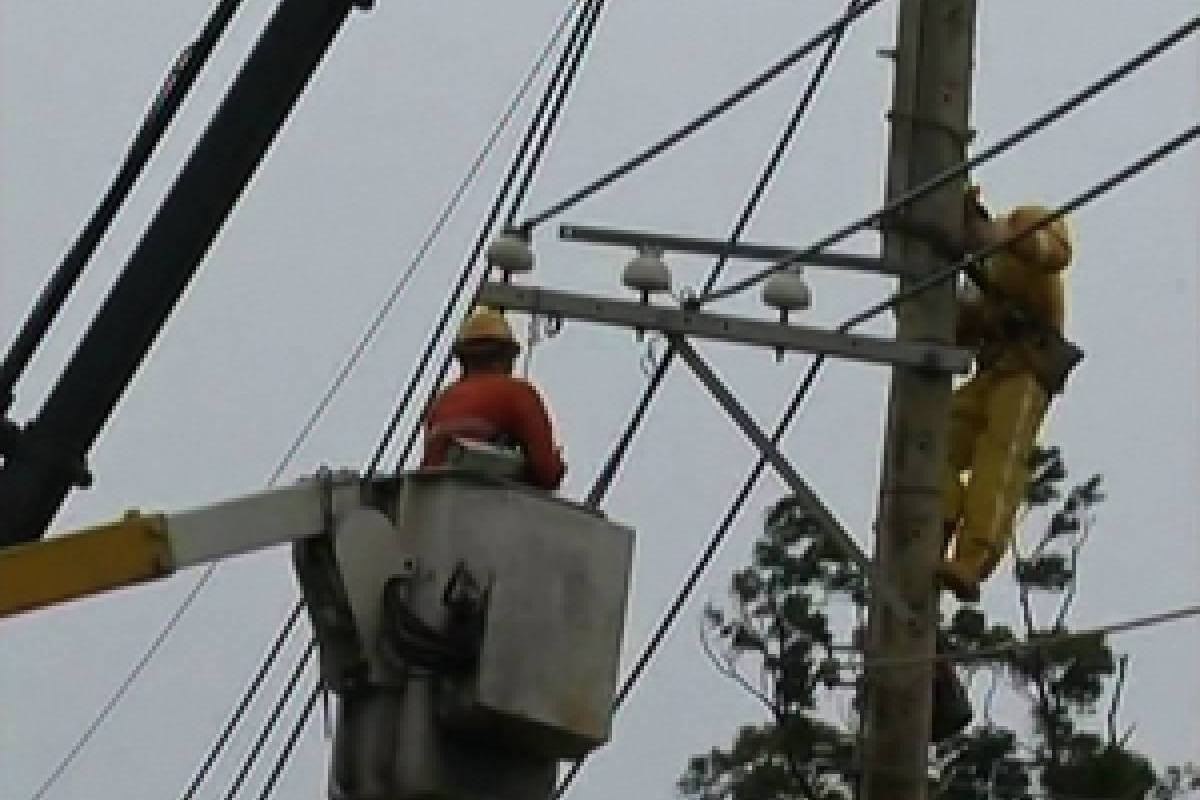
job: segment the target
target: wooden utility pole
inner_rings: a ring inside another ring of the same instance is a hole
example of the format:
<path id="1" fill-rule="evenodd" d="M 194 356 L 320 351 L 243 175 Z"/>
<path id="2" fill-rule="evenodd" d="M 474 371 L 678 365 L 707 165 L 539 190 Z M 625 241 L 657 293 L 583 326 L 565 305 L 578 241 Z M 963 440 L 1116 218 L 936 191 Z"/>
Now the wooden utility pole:
<path id="1" fill-rule="evenodd" d="M 927 660 L 935 651 L 937 603 L 933 572 L 942 552 L 941 480 L 945 462 L 951 386 L 951 376 L 899 366 L 893 369 L 876 536 L 875 571 L 907 600 L 917 618 L 916 624 L 905 624 L 875 595 L 870 607 L 862 800 L 925 800 L 928 793 L 927 765 L 931 712 L 932 664 Z M 967 141 L 975 19 L 975 0 L 900 0 L 886 196 L 890 200 L 964 160 Z M 931 272 L 946 266 L 947 259 L 910 231 L 935 229 L 951 240 L 960 238 L 963 224 L 963 181 L 952 181 L 913 204 L 884 235 L 883 260 L 916 264 Z M 954 285 L 951 281 L 899 306 L 896 310 L 896 339 L 952 343 L 954 323 Z M 901 288 L 918 278 L 902 279 Z M 908 660 L 902 667 L 886 662 Z"/>

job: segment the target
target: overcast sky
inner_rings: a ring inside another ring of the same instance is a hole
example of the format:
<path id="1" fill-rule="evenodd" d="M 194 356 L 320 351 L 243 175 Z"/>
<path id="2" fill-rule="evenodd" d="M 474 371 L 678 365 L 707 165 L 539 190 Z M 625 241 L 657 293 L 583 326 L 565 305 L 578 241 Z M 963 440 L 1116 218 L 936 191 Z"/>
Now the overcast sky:
<path id="1" fill-rule="evenodd" d="M 353 14 L 93 452 L 94 489 L 73 496 L 54 526 L 67 531 L 127 509 L 182 509 L 260 488 L 416 248 L 565 7 L 564 0 L 423 3 L 382 0 L 374 12 Z M 1076 215 L 1069 333 L 1089 354 L 1050 416 L 1044 439 L 1063 445 L 1075 475 L 1103 472 L 1109 496 L 1084 556 L 1075 626 L 1095 625 L 1196 603 L 1198 590 L 1197 280 L 1200 152 L 1195 145 Z M 208 1 L 80 3 L 9 1 L 0 6 L 0 340 L 9 343 L 36 294 L 104 190 L 165 70 L 207 17 Z M 842 2 L 642 0 L 610 3 L 529 204 L 549 204 L 696 114 L 832 19 Z M 128 696 L 47 797 L 137 799 L 179 796 L 296 597 L 285 552 L 276 551 L 225 563 Z M 0 797 L 29 798 L 116 687 L 200 574 L 195 570 L 156 584 L 0 623 Z M 631 662 L 754 459 L 751 449 L 682 367 L 673 370 L 605 508 L 640 534 L 623 661 Z M 1196 13 L 1192 0 L 1013 0 L 980 4 L 974 121 L 978 146 L 993 142 Z M 880 203 L 891 72 L 876 50 L 893 44 L 896 0 L 890 0 L 854 27 L 747 238 L 800 246 Z M 1058 125 L 978 172 L 989 203 L 1061 202 L 1197 120 L 1200 42 L 1189 41 Z M 593 757 L 570 796 L 668 798 L 688 755 L 729 741 L 738 725 L 761 717 L 757 705 L 706 665 L 697 644 L 700 602 L 692 602 L 666 647 L 617 719 L 612 743 Z M 566 221 L 725 236 L 812 67 L 811 60 L 686 145 L 566 215 Z M 325 464 L 361 467 L 370 454 L 507 164 L 495 157 L 400 301 L 366 357 L 284 477 L 289 481 Z M 16 420 L 33 415 L 270 12 L 270 0 L 249 0 L 18 392 Z M 565 495 L 583 494 L 645 381 L 634 336 L 575 323 L 535 351 L 532 374 L 550 399 L 570 465 Z M 881 368 L 839 363 L 826 370 L 785 450 L 862 542 L 873 521 L 887 375 Z M 1165 762 L 1200 758 L 1200 626 L 1192 620 L 1120 637 L 1112 644 L 1134 658 L 1121 719 L 1137 727 L 1131 744 Z M 796 355 L 777 366 L 770 353 L 707 345 L 704 351 L 765 426 L 772 424 L 806 362 Z M 552 224 L 538 232 L 536 283 L 618 295 L 617 272 L 627 253 L 556 242 Z M 783 493 L 774 477 L 763 482 L 700 590 L 699 599 L 722 599 L 730 572 L 745 563 L 767 506 Z M 813 271 L 813 323 L 830 324 L 888 291 L 883 279 Z M 327 747 L 319 724 L 311 725 L 275 797 L 322 797 Z M 202 797 L 220 797 L 267 708 L 260 704 Z M 1000 618 L 1017 619 L 1014 585 L 1003 575 L 987 585 L 985 607 Z M 708 262 L 677 258 L 672 264 L 678 284 L 699 285 Z M 762 314 L 754 295 L 725 304 L 726 310 Z M 875 239 L 859 236 L 846 250 L 870 254 Z"/>

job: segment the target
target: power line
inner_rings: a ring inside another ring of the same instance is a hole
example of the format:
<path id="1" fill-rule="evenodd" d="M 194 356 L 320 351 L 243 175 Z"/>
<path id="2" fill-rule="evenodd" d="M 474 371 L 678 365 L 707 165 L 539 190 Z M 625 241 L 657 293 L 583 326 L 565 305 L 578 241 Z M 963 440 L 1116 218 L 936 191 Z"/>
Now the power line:
<path id="1" fill-rule="evenodd" d="M 257 738 L 244 758 L 241 765 L 225 795 L 225 800 L 232 800 L 239 792 L 245 780 L 274 729 L 281 714 L 289 701 L 315 650 L 315 640 L 311 638 L 288 680 L 283 691 L 278 698 Z"/>
<path id="2" fill-rule="evenodd" d="M 215 569 L 215 565 L 209 565 L 167 621 L 146 650 L 71 748 L 34 794 L 31 800 L 40 800 L 57 781 L 96 733 L 160 649 L 162 645 L 212 577 Z"/>
<path id="3" fill-rule="evenodd" d="M 682 141 L 701 128 L 752 95 L 789 69 L 816 49 L 820 45 L 836 35 L 841 28 L 878 4 L 882 0 L 863 0 L 860 4 L 837 19 L 809 40 L 693 120 L 599 178 L 573 193 L 554 205 L 526 219 L 519 227 L 530 230 L 573 207 L 583 200 L 608 186 Z"/>
<path id="4" fill-rule="evenodd" d="M 319 693 L 318 688 L 314 687 L 308 698 L 302 711 L 279 754 L 273 767 L 259 795 L 257 800 L 268 800 L 284 768 L 288 762 L 292 752 L 311 715 Z"/>
<path id="5" fill-rule="evenodd" d="M 729 238 L 731 245 L 739 241 L 810 106 L 854 17 L 850 16 L 856 5 L 856 0 L 850 0 L 842 25 L 830 40 L 793 113 L 781 134 L 735 224 Z M 669 631 L 694 587 L 707 568 L 728 529 L 728 524 L 718 537 L 711 541 L 690 573 L 682 590 L 670 605 L 614 697 L 612 713 L 622 706 Z M 650 401 L 656 393 L 675 355 L 674 348 L 669 348 L 657 366 L 618 442 L 594 482 L 585 502 L 592 507 L 598 507 L 611 483 L 636 431 L 644 419 Z M 580 772 L 587 756 L 575 761 L 554 790 L 552 800 L 562 797 Z M 722 254 L 717 260 L 706 279 L 704 290 L 711 289 L 726 264 L 727 256 Z"/>
<path id="6" fill-rule="evenodd" d="M 862 218 L 828 235 L 795 255 L 720 289 L 707 293 L 698 299 L 708 303 L 737 294 L 765 280 L 769 275 L 817 254 L 857 233 L 876 226 L 880 222 L 954 179 L 966 175 L 969 171 L 999 155 L 1065 116 L 1184 40 L 1200 29 L 1200 15 L 1197 15 L 1158 41 L 1059 104 L 961 164 L 944 171 Z"/>
<path id="7" fill-rule="evenodd" d="M 206 778 L 216 760 L 225 747 L 255 696 L 259 691 L 270 669 L 278 658 L 280 652 L 297 624 L 303 604 L 297 601 L 252 679 L 218 737 L 211 746 L 205 758 L 182 797 L 183 800 L 192 800 L 200 786 Z"/>

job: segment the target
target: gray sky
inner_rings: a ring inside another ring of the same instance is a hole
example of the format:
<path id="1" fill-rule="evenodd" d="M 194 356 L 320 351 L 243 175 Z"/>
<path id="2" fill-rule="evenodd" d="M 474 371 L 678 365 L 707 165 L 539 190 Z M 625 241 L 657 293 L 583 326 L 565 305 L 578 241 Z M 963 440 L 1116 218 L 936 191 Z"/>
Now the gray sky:
<path id="1" fill-rule="evenodd" d="M 352 16 L 94 451 L 95 489 L 74 495 L 55 525 L 64 531 L 113 516 L 128 507 L 177 510 L 260 488 L 460 178 L 565 2 L 381 3 L 373 13 Z M 1103 472 L 1109 494 L 1085 557 L 1075 625 L 1100 624 L 1196 602 L 1198 568 L 1197 285 L 1200 153 L 1194 146 L 1077 215 L 1070 332 L 1089 354 L 1052 413 L 1044 438 L 1063 444 L 1076 474 Z M 5 344 L 107 183 L 162 73 L 209 13 L 204 0 L 98 4 L 8 2 L 0 10 L 0 334 Z M 834 17 L 841 2 L 649 2 L 611 4 L 529 202 L 540 209 L 693 116 Z M 48 797 L 159 798 L 179 795 L 295 598 L 285 553 L 271 552 L 225 563 L 143 677 Z M 0 797 L 27 798 L 92 718 L 199 575 L 191 571 L 172 580 L 0 623 Z M 607 510 L 640 531 L 624 660 L 632 661 L 753 459 L 750 448 L 682 369 L 675 369 L 619 478 Z M 974 118 L 981 146 L 994 141 L 1195 13 L 1194 1 L 1016 0 L 981 4 Z M 891 70 L 874 52 L 893 43 L 894 0 L 856 25 L 747 238 L 803 244 L 879 205 Z M 1196 121 L 1200 43 L 1191 41 L 977 175 L 991 203 L 1061 202 Z M 593 758 L 570 796 L 668 798 L 687 755 L 729 741 L 738 724 L 757 719 L 756 705 L 706 665 L 696 643 L 699 603 L 694 603 L 616 722 L 613 742 Z M 568 221 L 724 236 L 805 80 L 811 61 L 683 147 L 566 215 Z M 355 466 L 365 463 L 507 162 L 496 158 L 415 279 L 356 373 L 286 475 L 289 481 L 324 463 Z M 16 418 L 33 414 L 267 16 L 272 3 L 250 0 L 19 391 Z M 886 375 L 881 369 L 839 363 L 828 369 L 787 443 L 788 454 L 863 542 L 873 519 Z M 534 374 L 553 405 L 571 467 L 565 493 L 583 493 L 644 382 L 633 336 L 574 324 L 535 351 Z M 1120 637 L 1113 644 L 1134 657 L 1122 719 L 1137 726 L 1133 744 L 1167 762 L 1200 757 L 1198 625 L 1193 621 Z M 805 363 L 797 356 L 777 366 L 769 353 L 706 346 L 705 351 L 762 422 L 770 425 Z M 540 284 L 614 294 L 623 253 L 555 242 L 549 225 L 536 240 Z M 759 488 L 699 594 L 721 599 L 730 572 L 745 562 L 766 506 L 782 494 L 773 477 Z M 832 323 L 888 290 L 877 278 L 818 273 L 811 322 Z M 327 746 L 314 724 L 300 746 L 276 797 L 322 797 Z M 1015 620 L 1014 586 L 1001 576 L 984 593 L 987 611 Z M 673 261 L 677 282 L 700 284 L 706 261 Z M 204 797 L 221 796 L 237 759 L 226 758 Z M 258 706 L 232 751 L 240 757 L 266 711 Z M 759 314 L 755 296 L 727 303 L 727 309 Z M 847 248 L 869 253 L 876 243 L 864 236 Z"/>

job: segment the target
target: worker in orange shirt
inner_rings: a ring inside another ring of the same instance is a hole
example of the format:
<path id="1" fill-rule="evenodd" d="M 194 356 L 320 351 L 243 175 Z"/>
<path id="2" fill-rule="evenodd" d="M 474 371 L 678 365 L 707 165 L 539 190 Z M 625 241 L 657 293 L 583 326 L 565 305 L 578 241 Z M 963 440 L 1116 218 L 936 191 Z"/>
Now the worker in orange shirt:
<path id="1" fill-rule="evenodd" d="M 938 581 L 963 601 L 978 601 L 981 582 L 991 574 L 1012 539 L 1015 514 L 1025 494 L 1030 477 L 1030 457 L 1051 395 L 1059 390 L 1066 373 L 1057 369 L 1054 341 L 1061 341 L 1065 312 L 1063 273 L 1071 259 L 1072 249 L 1065 222 L 1061 217 L 1033 230 L 1049 213 L 1040 207 L 1020 207 L 993 219 L 979 201 L 977 188 L 967 192 L 966 250 L 977 251 L 1012 241 L 988 259 L 983 269 L 989 291 L 959 299 L 957 343 L 977 349 L 976 372 L 969 381 L 955 391 L 952 402 L 948 458 L 943 496 L 945 527 L 954 553 L 938 567 Z"/>
<path id="2" fill-rule="evenodd" d="M 425 421 L 423 468 L 446 464 L 449 451 L 456 440 L 483 443 L 519 449 L 524 461 L 522 481 L 547 490 L 558 489 L 566 469 L 559 451 L 554 444 L 552 425 L 547 409 L 536 389 L 526 381 L 511 375 L 520 347 L 502 313 L 480 305 L 472 311 L 459 330 L 452 349 L 461 367 L 461 378 L 436 398 Z"/>

